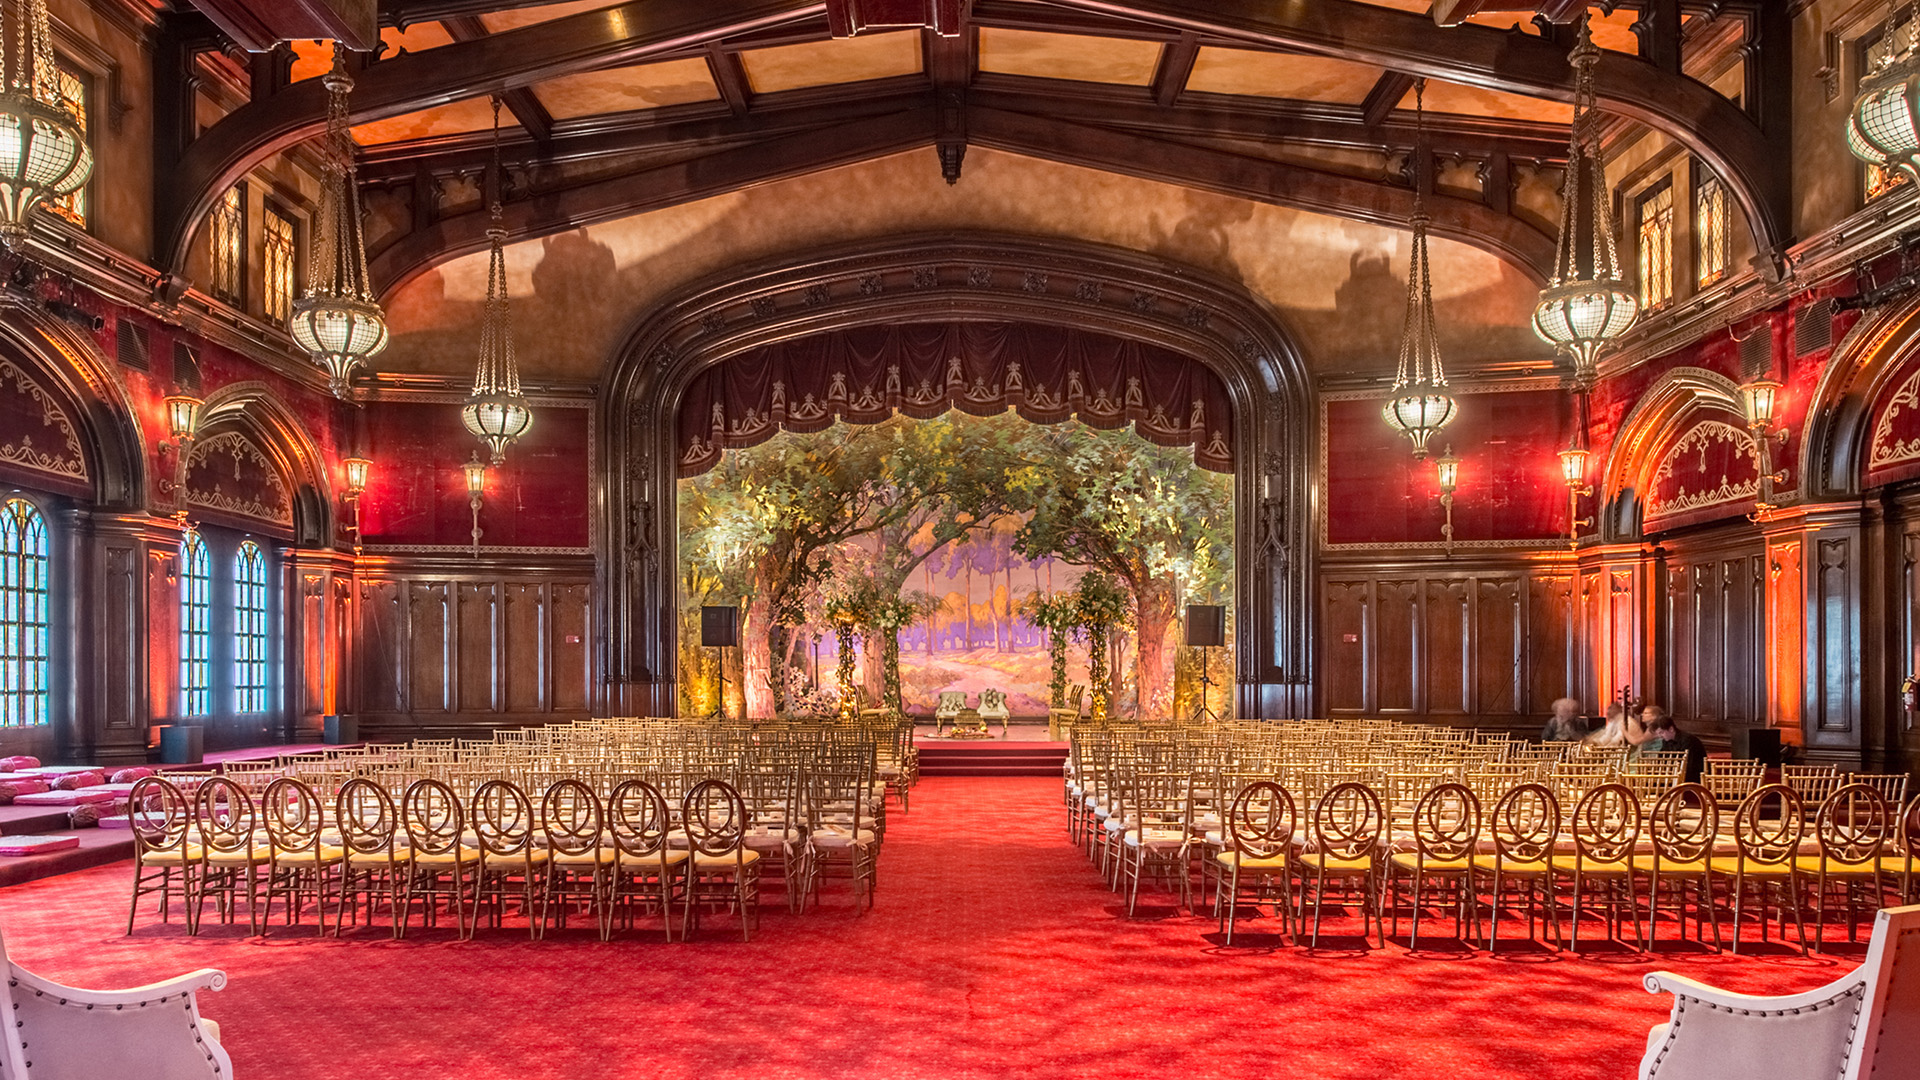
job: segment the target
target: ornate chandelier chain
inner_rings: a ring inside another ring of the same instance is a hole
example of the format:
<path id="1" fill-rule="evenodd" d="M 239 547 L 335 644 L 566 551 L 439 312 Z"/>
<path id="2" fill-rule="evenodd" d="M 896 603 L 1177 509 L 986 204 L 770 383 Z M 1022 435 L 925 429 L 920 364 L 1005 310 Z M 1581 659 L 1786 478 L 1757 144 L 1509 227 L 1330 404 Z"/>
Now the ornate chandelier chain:
<path id="1" fill-rule="evenodd" d="M 14 27 L 13 44 L 17 53 L 10 60 L 0 51 L 0 65 L 5 68 L 5 82 L 8 91 L 25 94 L 68 113 L 60 92 L 58 72 L 51 43 L 49 15 L 44 0 L 27 0 Z"/>
<path id="2" fill-rule="evenodd" d="M 500 189 L 504 184 L 504 172 L 502 168 L 499 118 L 502 101 L 496 96 L 493 101 L 493 166 L 495 188 L 489 208 L 491 223 L 486 235 L 490 242 L 489 270 L 481 336 L 481 349 L 473 390 L 474 395 L 498 393 L 518 396 L 521 391 L 511 327 L 504 253 L 507 233 L 502 222 L 503 212 Z"/>
<path id="3" fill-rule="evenodd" d="M 1600 141 L 1600 114 L 1598 109 L 1595 71 L 1602 51 L 1592 43 L 1586 20 L 1581 20 L 1578 41 L 1569 58 L 1575 70 L 1575 98 L 1568 159 L 1563 181 L 1561 222 L 1550 288 L 1574 281 L 1618 281 L 1621 275 L 1615 236 L 1606 212 L 1608 190 Z M 1591 219 L 1587 231 L 1578 227 L 1583 191 Z"/>
<path id="4" fill-rule="evenodd" d="M 1393 391 L 1397 391 L 1409 385 L 1425 383 L 1437 387 L 1446 385 L 1438 343 L 1437 328 L 1433 307 L 1427 235 L 1430 218 L 1425 209 L 1423 184 L 1419 166 L 1416 162 L 1414 182 L 1414 208 L 1410 220 L 1413 232 L 1408 281 L 1408 300 Z M 1424 79 L 1415 83 L 1416 109 L 1416 154 L 1424 153 Z"/>
<path id="5" fill-rule="evenodd" d="M 335 41 L 333 67 L 322 81 L 329 94 L 326 133 L 323 153 L 326 189 L 320 201 L 317 242 L 311 248 L 308 294 L 345 298 L 371 303 L 374 299 L 360 224 L 355 153 L 349 126 L 348 97 L 355 84 L 346 67 L 346 47 Z"/>

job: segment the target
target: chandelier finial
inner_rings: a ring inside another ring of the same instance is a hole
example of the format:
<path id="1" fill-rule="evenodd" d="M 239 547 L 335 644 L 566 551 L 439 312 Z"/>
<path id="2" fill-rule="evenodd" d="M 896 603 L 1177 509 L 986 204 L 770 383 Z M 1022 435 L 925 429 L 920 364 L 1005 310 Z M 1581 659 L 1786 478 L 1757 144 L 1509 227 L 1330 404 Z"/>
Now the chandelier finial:
<path id="1" fill-rule="evenodd" d="M 500 114 L 501 100 L 496 95 L 493 99 L 493 195 L 489 206 L 490 226 L 486 234 L 490 243 L 488 281 L 481 331 L 481 348 L 472 391 L 461 412 L 466 428 L 488 446 L 493 463 L 503 462 L 507 448 L 530 430 L 533 416 L 521 388 L 511 328 L 504 254 L 505 231 L 501 193 L 505 180 L 501 162 Z"/>
<path id="2" fill-rule="evenodd" d="M 1411 439 L 1416 460 L 1426 457 L 1429 439 L 1454 418 L 1458 408 L 1453 398 L 1444 392 L 1446 381 L 1442 364 L 1432 301 L 1427 232 L 1430 221 L 1424 202 L 1425 169 L 1420 156 L 1426 153 L 1423 103 L 1424 79 L 1415 82 L 1416 112 L 1416 139 L 1413 175 L 1414 199 L 1410 223 L 1413 231 L 1408 278 L 1408 297 L 1400 351 L 1392 391 L 1394 397 L 1382 408 L 1385 422 Z"/>

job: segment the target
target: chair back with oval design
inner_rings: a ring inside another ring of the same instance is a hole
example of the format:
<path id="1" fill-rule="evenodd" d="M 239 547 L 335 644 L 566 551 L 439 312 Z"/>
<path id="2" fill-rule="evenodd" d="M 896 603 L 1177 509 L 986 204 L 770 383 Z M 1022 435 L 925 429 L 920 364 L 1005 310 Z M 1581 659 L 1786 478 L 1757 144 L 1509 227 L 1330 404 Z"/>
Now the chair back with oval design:
<path id="1" fill-rule="evenodd" d="M 387 854 L 392 851 L 395 834 L 399 829 L 398 814 L 392 798 L 383 786 L 367 778 L 352 778 L 342 785 L 336 798 L 335 821 L 345 847 L 357 855 Z"/>
<path id="2" fill-rule="evenodd" d="M 1615 783 L 1592 788 L 1575 807 L 1572 822 L 1573 836 L 1577 854 L 1583 861 L 1599 863 L 1618 863 L 1631 859 L 1642 833 L 1643 827 L 1639 800 L 1628 786 Z"/>
<path id="3" fill-rule="evenodd" d="M 1234 797 L 1227 816 L 1227 836 L 1231 849 L 1241 858 L 1264 859 L 1283 857 L 1289 853 L 1296 826 L 1296 807 L 1288 791 L 1273 781 L 1257 781 L 1243 786 Z"/>
<path id="4" fill-rule="evenodd" d="M 1479 800 L 1466 785 L 1454 781 L 1436 785 L 1424 795 L 1416 806 L 1412 822 L 1417 851 L 1423 861 L 1447 862 L 1468 859 L 1473 855 L 1481 834 L 1482 812 Z"/>
<path id="5" fill-rule="evenodd" d="M 685 795 L 682 807 L 682 823 L 694 852 L 711 857 L 738 854 L 744 850 L 743 839 L 748 822 L 744 801 L 734 788 L 721 779 L 707 779 L 693 786 Z"/>
<path id="6" fill-rule="evenodd" d="M 170 782 L 159 776 L 148 776 L 135 782 L 128 795 L 129 826 L 136 843 L 136 856 L 151 852 L 179 854 L 184 858 L 186 843 L 193 820 L 193 809 L 186 796 Z"/>
<path id="7" fill-rule="evenodd" d="M 557 857 L 565 856 L 576 857 L 591 855 L 600 845 L 603 837 L 605 820 L 600 800 L 590 786 L 578 780 L 568 778 L 557 781 L 550 786 L 543 797 L 541 809 L 542 826 L 549 850 Z"/>
<path id="8" fill-rule="evenodd" d="M 1796 857 L 1806 829 L 1804 806 L 1799 796 L 1785 784 L 1768 784 L 1757 789 L 1742 802 L 1735 815 L 1734 838 L 1741 860 L 1758 865 L 1778 865 L 1787 863 Z M 1769 806 L 1777 806 L 1777 813 L 1769 815 Z"/>
<path id="9" fill-rule="evenodd" d="M 1331 787 L 1314 805 L 1312 825 L 1315 849 L 1338 859 L 1357 860 L 1372 856 L 1379 848 L 1387 819 L 1380 796 L 1371 786 L 1356 782 L 1342 782 Z"/>
<path id="10" fill-rule="evenodd" d="M 482 783 L 475 791 L 471 805 L 472 826 L 481 848 L 489 857 L 524 857 L 534 846 L 536 824 L 532 801 L 519 786 L 505 779 L 495 778 Z"/>
<path id="11" fill-rule="evenodd" d="M 1518 784 L 1506 792 L 1494 806 L 1488 820 L 1497 856 L 1504 862 L 1537 862 L 1551 857 L 1561 831 L 1561 815 L 1559 803 L 1550 789 L 1539 783 Z"/>
<path id="12" fill-rule="evenodd" d="M 1661 861 L 1682 864 L 1696 863 L 1710 856 L 1719 830 L 1720 810 L 1712 792 L 1701 784 L 1683 784 L 1664 793 L 1656 801 L 1649 816 L 1649 832 L 1656 854 Z"/>
<path id="13" fill-rule="evenodd" d="M 314 853 L 319 850 L 325 822 L 322 803 L 312 788 L 303 781 L 289 777 L 281 777 L 270 782 L 265 789 L 262 808 L 265 828 L 269 842 L 276 853 Z"/>
<path id="14" fill-rule="evenodd" d="M 465 810 L 454 790 L 444 782 L 431 778 L 422 778 L 410 784 L 403 797 L 401 811 L 402 825 L 410 847 L 417 856 L 442 856 L 456 854 L 462 847 L 466 822 Z"/>
<path id="15" fill-rule="evenodd" d="M 659 856 L 665 849 L 671 822 L 666 800 L 659 790 L 647 781 L 629 778 L 616 786 L 606 805 L 607 828 L 616 847 L 624 858 L 643 859 Z"/>
<path id="16" fill-rule="evenodd" d="M 224 776 L 216 776 L 203 781 L 196 794 L 196 807 L 199 829 L 203 845 L 210 853 L 229 854 L 248 852 L 254 848 L 254 835 L 259 825 L 258 811 L 246 789 Z"/>
<path id="17" fill-rule="evenodd" d="M 1828 863 L 1852 867 L 1876 864 L 1898 832 L 1900 823 L 1896 818 L 1892 806 L 1875 785 L 1851 782 L 1840 787 L 1821 803 L 1815 817 L 1815 833 L 1822 855 Z"/>

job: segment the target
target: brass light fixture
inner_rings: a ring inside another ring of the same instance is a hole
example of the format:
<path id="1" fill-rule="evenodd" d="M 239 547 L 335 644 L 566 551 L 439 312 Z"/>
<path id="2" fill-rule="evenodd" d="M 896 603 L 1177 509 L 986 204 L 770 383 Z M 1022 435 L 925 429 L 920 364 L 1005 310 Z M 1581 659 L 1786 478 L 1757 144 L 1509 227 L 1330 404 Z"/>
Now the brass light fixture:
<path id="1" fill-rule="evenodd" d="M 1435 462 L 1439 487 L 1441 492 L 1440 501 L 1445 513 L 1445 522 L 1442 528 L 1446 554 L 1451 555 L 1453 548 L 1454 528 L 1452 518 L 1455 491 L 1457 487 L 1460 460 L 1454 456 L 1450 443 Z"/>
<path id="2" fill-rule="evenodd" d="M 351 530 L 354 544 L 354 554 L 359 555 L 362 551 L 362 533 L 360 511 L 361 498 L 366 489 L 370 473 L 371 462 L 364 457 L 353 456 L 341 460 L 345 478 L 344 492 L 345 497 L 352 510 Z"/>
<path id="3" fill-rule="evenodd" d="M 329 97 L 325 155 L 326 163 L 306 295 L 293 302 L 288 329 L 297 344 L 329 375 L 331 392 L 343 400 L 349 397 L 349 381 L 354 371 L 364 366 L 388 344 L 388 327 L 370 285 L 358 200 L 354 148 L 349 131 L 347 101 L 354 82 L 345 67 L 346 47 L 335 41 L 333 69 L 323 78 Z"/>
<path id="4" fill-rule="evenodd" d="M 470 461 L 462 466 L 469 495 L 469 501 L 472 514 L 472 525 L 471 532 L 473 556 L 477 558 L 480 552 L 480 541 L 482 533 L 479 523 L 479 514 L 483 502 L 487 465 L 480 461 L 476 451 Z"/>
<path id="5" fill-rule="evenodd" d="M 1594 518 L 1579 518 L 1578 513 L 1578 503 L 1581 498 L 1591 496 L 1595 489 L 1586 482 L 1587 459 L 1590 453 L 1576 443 L 1559 452 L 1563 477 L 1568 488 L 1568 537 L 1570 550 L 1578 547 L 1579 528 L 1594 524 Z"/>
<path id="6" fill-rule="evenodd" d="M 504 255 L 505 231 L 499 189 L 505 181 L 500 162 L 499 97 L 493 99 L 493 167 L 495 194 L 490 206 L 491 223 L 487 233 L 490 243 L 488 282 L 481 331 L 481 347 L 473 388 L 461 412 L 466 428 L 488 446 L 493 464 L 503 462 L 507 448 L 530 430 L 533 419 L 526 397 L 521 390 L 511 329 Z"/>
<path id="7" fill-rule="evenodd" d="M 5 89 L 0 91 L 0 241 L 9 250 L 17 249 L 28 236 L 28 223 L 35 207 L 77 191 L 88 181 L 94 161 L 77 118 L 64 102 L 50 37 L 46 0 L 27 0 L 13 29 L 17 63 L 9 65 L 0 54 L 0 73 Z"/>
<path id="8" fill-rule="evenodd" d="M 184 526 L 187 522 L 188 508 L 185 484 L 191 449 L 197 435 L 205 404 L 199 397 L 184 393 L 176 393 L 163 399 L 168 429 L 175 455 L 173 485 L 175 500 L 175 519 Z"/>
<path id="9" fill-rule="evenodd" d="M 1424 169 L 1415 164 L 1414 207 L 1410 220 L 1413 232 L 1408 280 L 1408 300 L 1396 374 L 1392 386 L 1393 397 L 1381 410 L 1387 423 L 1412 441 L 1415 459 L 1425 458 L 1429 440 L 1457 415 L 1457 403 L 1444 390 L 1446 383 L 1440 355 L 1432 303 L 1427 234 L 1430 219 L 1424 207 Z M 1416 81 L 1416 153 L 1425 154 L 1423 107 L 1424 80 Z"/>
<path id="10" fill-rule="evenodd" d="M 1904 8 L 1905 17 L 1897 22 L 1890 21 L 1886 48 L 1860 82 L 1859 92 L 1850 111 L 1846 126 L 1847 146 L 1856 157 L 1884 170 L 1901 172 L 1920 180 L 1920 47 L 1920 19 L 1914 19 L 1911 5 Z"/>
<path id="11" fill-rule="evenodd" d="M 1615 236 L 1608 214 L 1610 199 L 1600 141 L 1600 115 L 1597 109 L 1594 71 L 1601 53 L 1591 42 L 1586 16 L 1582 15 L 1577 45 L 1569 56 L 1576 75 L 1575 107 L 1562 195 L 1563 206 L 1553 271 L 1536 307 L 1533 320 L 1536 334 L 1570 356 L 1574 363 L 1574 386 L 1585 389 L 1596 377 L 1598 353 L 1632 326 L 1639 312 L 1635 297 L 1622 282 Z"/>
<path id="12" fill-rule="evenodd" d="M 1786 481 L 1786 471 L 1774 469 L 1772 457 L 1773 443 L 1777 440 L 1784 444 L 1790 434 L 1785 427 L 1776 427 L 1772 424 L 1783 384 L 1762 376 L 1740 386 L 1748 429 L 1754 435 L 1758 483 L 1755 518 L 1775 507 L 1773 485 Z"/>

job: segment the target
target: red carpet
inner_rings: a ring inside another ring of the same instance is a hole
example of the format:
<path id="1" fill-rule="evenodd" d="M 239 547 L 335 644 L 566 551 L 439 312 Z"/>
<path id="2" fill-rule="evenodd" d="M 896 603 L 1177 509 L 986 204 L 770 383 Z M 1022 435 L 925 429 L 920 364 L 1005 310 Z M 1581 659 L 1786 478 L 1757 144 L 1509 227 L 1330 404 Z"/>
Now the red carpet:
<path id="1" fill-rule="evenodd" d="M 742 945 L 731 925 L 714 921 L 693 945 L 667 945 L 652 934 L 602 945 L 577 928 L 532 945 L 522 931 L 487 931 L 465 945 L 432 931 L 396 945 L 380 936 L 333 942 L 280 928 L 263 941 L 214 925 L 197 941 L 144 915 L 134 937 L 123 937 L 128 870 L 125 863 L 0 890 L 0 925 L 16 958 L 47 977 L 89 985 L 133 985 L 209 965 L 230 973 L 229 990 L 202 996 L 205 1014 L 222 1022 L 239 1080 L 601 1078 L 1095 1078 L 1520 1078 L 1630 1078 L 1649 1025 L 1664 1020 L 1667 1001 L 1640 990 L 1640 974 L 1661 966 L 1746 991 L 1784 992 L 1812 987 L 1857 963 L 1862 948 L 1841 959 L 1711 957 L 1675 952 L 1649 964 L 1622 953 L 1569 960 L 1533 949 L 1502 956 L 1335 950 L 1311 957 L 1294 948 L 1218 947 L 1212 920 L 1153 911 L 1132 923 L 1065 837 L 1058 779 L 928 779 L 913 794 L 913 813 L 891 817 L 875 911 L 854 917 L 843 882 L 829 883 L 828 907 L 788 917 L 772 889 L 757 939 Z"/>

